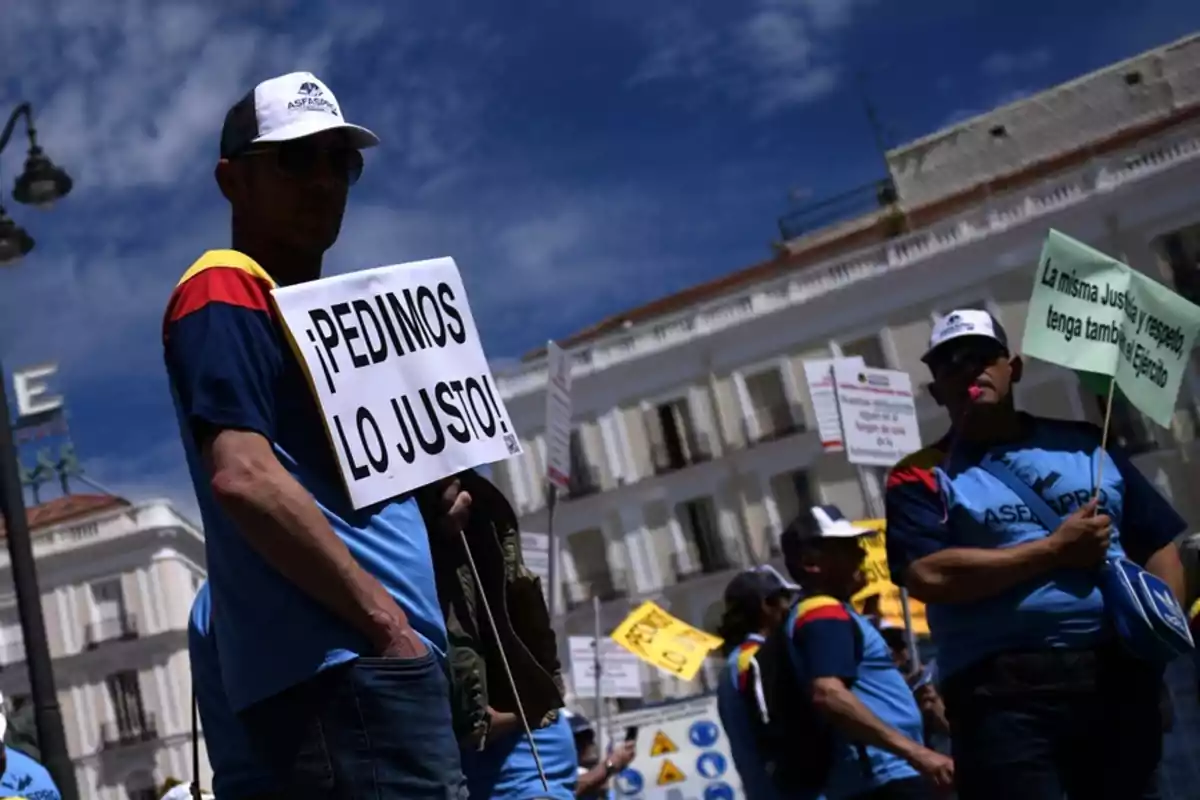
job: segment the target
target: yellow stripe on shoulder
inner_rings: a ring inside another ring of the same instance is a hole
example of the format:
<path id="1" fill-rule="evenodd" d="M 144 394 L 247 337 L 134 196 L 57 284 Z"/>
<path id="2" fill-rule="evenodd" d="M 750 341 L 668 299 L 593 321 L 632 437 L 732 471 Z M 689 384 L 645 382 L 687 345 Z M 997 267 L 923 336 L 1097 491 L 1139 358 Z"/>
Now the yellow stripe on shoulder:
<path id="1" fill-rule="evenodd" d="M 752 646 L 741 645 L 736 660 L 737 669 L 739 674 L 747 671 L 760 646 L 756 643 Z"/>
<path id="2" fill-rule="evenodd" d="M 799 605 L 796 615 L 797 619 L 803 618 L 807 614 L 820 609 L 833 606 L 840 606 L 841 602 L 832 597 L 823 595 L 805 599 Z"/>
<path id="3" fill-rule="evenodd" d="M 1200 598 L 1197 598 L 1193 603 L 1189 611 L 1188 618 L 1196 622 L 1198 617 L 1200 617 Z"/>
<path id="4" fill-rule="evenodd" d="M 278 285 L 256 261 L 247 255 L 238 251 L 230 249 L 207 251 L 195 262 L 187 270 L 177 284 L 181 285 L 190 280 L 200 273 L 212 268 L 229 268 L 241 270 L 261 280 L 266 281 L 273 289 Z"/>

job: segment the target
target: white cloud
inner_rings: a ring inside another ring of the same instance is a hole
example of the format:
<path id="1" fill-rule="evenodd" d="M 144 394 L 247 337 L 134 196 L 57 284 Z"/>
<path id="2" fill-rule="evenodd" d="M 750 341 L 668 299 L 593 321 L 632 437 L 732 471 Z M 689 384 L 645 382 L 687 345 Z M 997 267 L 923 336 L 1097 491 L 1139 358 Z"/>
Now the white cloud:
<path id="1" fill-rule="evenodd" d="M 1002 51 L 991 54 L 981 64 L 981 71 L 986 75 L 993 78 L 1001 78 L 1038 71 L 1046 67 L 1052 59 L 1052 52 L 1047 48 L 1043 47 L 1021 52 L 1012 52 Z"/>
<path id="2" fill-rule="evenodd" d="M 671 80 L 697 82 L 702 88 L 715 89 L 745 101 L 758 113 L 769 114 L 818 99 L 834 89 L 841 75 L 833 39 L 851 23 L 854 11 L 868 0 L 754 0 L 748 4 L 731 6 L 742 10 L 731 18 L 723 9 L 716 13 L 695 7 L 678 8 L 642 26 L 650 50 L 634 74 L 634 83 Z"/>

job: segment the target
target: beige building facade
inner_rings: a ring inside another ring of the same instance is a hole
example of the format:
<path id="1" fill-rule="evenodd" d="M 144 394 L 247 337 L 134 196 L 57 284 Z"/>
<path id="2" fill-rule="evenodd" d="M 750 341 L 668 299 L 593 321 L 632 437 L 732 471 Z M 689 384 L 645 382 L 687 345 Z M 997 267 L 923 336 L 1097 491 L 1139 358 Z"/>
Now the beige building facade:
<path id="1" fill-rule="evenodd" d="M 74 760 L 81 797 L 90 800 L 157 800 L 156 790 L 168 776 L 187 781 L 192 774 L 189 660 L 187 653 L 187 623 L 192 599 L 204 576 L 204 544 L 201 532 L 163 500 L 134 504 L 106 495 L 68 495 L 28 509 L 47 634 L 70 755 Z M 0 552 L 0 688 L 11 708 L 27 702 L 29 689 L 24 650 L 8 555 Z M 207 754 L 202 751 L 202 783 L 210 785 Z"/>
<path id="2" fill-rule="evenodd" d="M 572 486 L 555 510 L 555 529 L 561 536 L 566 609 L 560 625 L 569 633 L 591 633 L 591 597 L 602 598 L 602 624 L 610 629 L 641 599 L 653 599 L 693 623 L 711 627 L 719 613 L 721 590 L 737 569 L 776 558 L 779 531 L 802 509 L 816 502 L 837 504 L 853 518 L 868 513 L 865 492 L 880 496 L 878 478 L 862 483 L 842 455 L 823 454 L 802 366 L 809 359 L 858 354 L 871 366 L 907 371 L 917 387 L 922 440 L 932 444 L 949 426 L 925 388 L 928 377 L 920 361 L 935 319 L 953 308 L 985 307 L 1001 321 L 1019 348 L 1038 255 L 1047 231 L 1053 227 L 1093 244 L 1200 303 L 1200 39 L 1192 37 L 893 150 L 877 209 L 830 226 L 807 230 L 801 213 L 780 221 L 786 236 L 771 260 L 608 319 L 561 343 L 573 357 Z M 1113 437 L 1135 454 L 1138 465 L 1200 530 L 1196 428 L 1200 412 L 1200 375 L 1194 367 L 1185 379 L 1172 428 L 1159 429 L 1121 401 L 1114 410 Z M 493 470 L 530 531 L 545 531 L 544 355 L 536 354 L 497 380 L 526 452 Z M 1022 408 L 1051 417 L 1100 421 L 1101 406 L 1068 371 L 1033 361 L 1016 393 Z M 680 695 L 711 685 L 715 667 L 693 686 L 646 673 L 647 700 Z"/>

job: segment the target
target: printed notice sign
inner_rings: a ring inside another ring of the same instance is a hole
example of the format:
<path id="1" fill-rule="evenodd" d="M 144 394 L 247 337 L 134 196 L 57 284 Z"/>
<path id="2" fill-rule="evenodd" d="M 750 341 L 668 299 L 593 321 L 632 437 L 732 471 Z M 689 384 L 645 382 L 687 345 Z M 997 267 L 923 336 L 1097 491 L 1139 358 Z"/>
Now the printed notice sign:
<path id="1" fill-rule="evenodd" d="M 817 359 L 803 362 L 806 380 L 817 423 L 818 431 L 823 451 L 827 453 L 836 453 L 844 450 L 841 421 L 833 376 L 834 359 Z M 865 367 L 862 357 L 852 357 L 840 360 L 853 364 L 857 368 Z"/>
<path id="2" fill-rule="evenodd" d="M 572 406 L 571 395 L 571 360 L 569 354 L 551 340 L 547 346 L 548 371 L 546 393 L 546 477 L 553 484 L 563 489 L 568 489 L 570 477 L 570 454 Z"/>
<path id="3" fill-rule="evenodd" d="M 502 460 L 522 451 L 488 366 L 457 266 L 450 257 L 372 269 L 274 290 L 274 301 L 312 386 L 352 504 L 358 509 L 386 500 L 462 470 Z"/>
<path id="4" fill-rule="evenodd" d="M 1047 238 L 1035 276 L 1022 349 L 1024 354 L 1079 371 L 1086 386 L 1106 395 L 1111 377 L 1132 404 L 1162 427 L 1170 426 L 1179 389 L 1200 325 L 1200 308 L 1153 280 L 1122 263 L 1053 229 Z"/>
<path id="5" fill-rule="evenodd" d="M 834 365 L 834 375 L 848 461 L 856 465 L 890 467 L 907 455 L 921 449 L 920 435 L 910 377 L 906 372 L 860 367 L 845 361 L 837 361 Z"/>

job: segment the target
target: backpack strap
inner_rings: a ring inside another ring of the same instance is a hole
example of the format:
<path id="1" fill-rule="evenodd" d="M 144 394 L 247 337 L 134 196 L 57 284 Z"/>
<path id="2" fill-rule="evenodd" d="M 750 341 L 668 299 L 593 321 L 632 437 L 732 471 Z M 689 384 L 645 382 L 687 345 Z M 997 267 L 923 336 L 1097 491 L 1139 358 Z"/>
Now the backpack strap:
<path id="1" fill-rule="evenodd" d="M 853 625 L 854 653 L 856 664 L 861 664 L 864 657 L 865 647 L 864 637 L 854 609 L 849 603 L 845 603 L 847 610 L 851 615 L 851 621 Z M 855 748 L 860 765 L 865 777 L 869 779 L 873 777 L 873 771 L 866 745 L 861 742 L 855 742 Z"/>
<path id="2" fill-rule="evenodd" d="M 1063 522 L 1062 516 L 1055 512 L 1045 500 L 1030 486 L 1016 475 L 1011 468 L 989 454 L 985 456 L 980 465 L 986 471 L 1002 483 L 1022 500 L 1043 526 L 1049 534 L 1054 532 Z"/>

